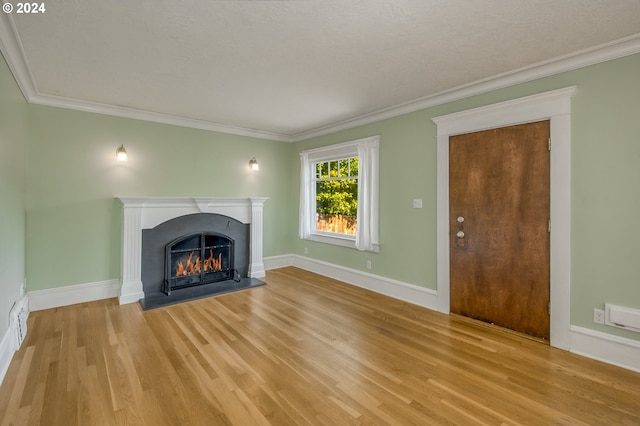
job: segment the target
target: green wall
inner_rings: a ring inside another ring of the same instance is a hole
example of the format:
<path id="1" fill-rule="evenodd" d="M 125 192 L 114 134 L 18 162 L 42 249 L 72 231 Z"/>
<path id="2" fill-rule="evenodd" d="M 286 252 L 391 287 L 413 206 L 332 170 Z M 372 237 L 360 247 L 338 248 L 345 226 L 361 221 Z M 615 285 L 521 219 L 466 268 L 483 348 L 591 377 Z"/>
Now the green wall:
<path id="1" fill-rule="evenodd" d="M 27 105 L 3 57 L 0 58 L 0 249 L 0 340 L 9 326 L 9 313 L 12 306 L 20 297 L 20 291 L 25 275 L 25 238 L 26 222 L 25 218 L 26 200 L 26 160 L 28 133 L 28 112 Z"/>
<path id="2" fill-rule="evenodd" d="M 433 117 L 574 85 L 579 87 L 572 100 L 572 211 L 571 320 L 573 324 L 639 340 L 638 334 L 593 323 L 593 308 L 603 308 L 606 302 L 640 309 L 640 266 L 639 255 L 640 228 L 635 224 L 640 208 L 640 192 L 637 187 L 640 182 L 640 83 L 640 54 L 534 81 L 332 134 L 313 138 L 296 144 L 290 160 L 295 179 L 290 190 L 297 194 L 299 178 L 299 152 L 305 149 L 381 134 L 380 163 L 380 253 L 366 253 L 294 238 L 292 252 L 303 255 L 306 246 L 310 257 L 335 264 L 366 271 L 366 260 L 372 260 L 372 273 L 431 289 L 437 289 L 436 265 L 436 126 L 430 121 Z M 423 209 L 412 209 L 412 198 L 423 198 Z M 297 213 L 298 208 L 296 203 L 290 207 Z"/>
<path id="3" fill-rule="evenodd" d="M 574 72 L 578 87 L 573 106 L 574 118 L 572 128 L 572 323 L 609 332 L 610 327 L 593 327 L 593 307 L 604 307 L 605 302 L 640 309 L 640 267 L 639 254 L 640 228 L 636 224 L 640 209 L 640 122 L 639 118 L 640 106 L 640 54 Z M 640 340 L 637 334 L 627 336 Z"/>
<path id="4" fill-rule="evenodd" d="M 30 291 L 120 278 L 121 210 L 114 196 L 205 197 L 238 197 L 261 196 L 269 197 L 264 209 L 264 255 L 270 256 L 288 253 L 291 237 L 290 212 L 279 207 L 288 204 L 289 193 L 283 190 L 289 179 L 288 161 L 290 144 L 64 109 L 31 105 L 30 110 L 30 130 L 27 229 L 27 265 L 28 287 Z M 117 163 L 114 150 L 123 143 L 129 154 L 128 163 Z M 262 167 L 259 173 L 249 171 L 248 160 L 255 156 Z"/>

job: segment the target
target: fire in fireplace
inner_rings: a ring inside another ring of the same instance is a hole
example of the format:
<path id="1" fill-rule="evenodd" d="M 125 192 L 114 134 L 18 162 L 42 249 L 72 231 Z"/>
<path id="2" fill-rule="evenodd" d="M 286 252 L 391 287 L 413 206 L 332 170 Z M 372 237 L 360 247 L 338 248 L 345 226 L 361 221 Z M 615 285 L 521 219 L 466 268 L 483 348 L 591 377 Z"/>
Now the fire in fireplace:
<path id="1" fill-rule="evenodd" d="M 164 293 L 170 295 L 172 290 L 232 279 L 237 279 L 238 272 L 234 270 L 234 240 L 225 235 L 213 232 L 201 232 L 182 236 L 170 242 L 165 248 L 165 268 Z"/>

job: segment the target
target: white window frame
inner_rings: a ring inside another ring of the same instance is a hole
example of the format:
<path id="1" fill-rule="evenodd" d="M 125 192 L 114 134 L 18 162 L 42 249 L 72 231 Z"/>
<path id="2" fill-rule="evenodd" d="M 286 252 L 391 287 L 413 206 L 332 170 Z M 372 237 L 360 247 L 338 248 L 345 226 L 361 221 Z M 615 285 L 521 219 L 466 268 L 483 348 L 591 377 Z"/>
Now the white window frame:
<path id="1" fill-rule="evenodd" d="M 299 237 L 303 239 L 354 248 L 362 251 L 379 252 L 379 239 L 378 224 L 379 204 L 378 200 L 379 188 L 379 144 L 380 136 L 370 137 L 314 149 L 307 150 L 300 152 L 301 164 L 300 195 L 299 230 Z M 319 162 L 338 160 L 353 157 L 359 158 L 357 231 L 355 236 L 321 231 L 316 230 L 316 197 L 315 164 Z"/>

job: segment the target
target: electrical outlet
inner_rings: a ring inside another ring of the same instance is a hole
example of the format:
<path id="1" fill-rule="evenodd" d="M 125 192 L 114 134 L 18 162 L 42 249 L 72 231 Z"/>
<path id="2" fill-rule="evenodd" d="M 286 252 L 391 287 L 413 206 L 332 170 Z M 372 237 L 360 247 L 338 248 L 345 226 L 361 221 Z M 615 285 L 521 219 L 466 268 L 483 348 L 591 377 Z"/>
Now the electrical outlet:
<path id="1" fill-rule="evenodd" d="M 370 270 L 372 267 L 372 265 L 371 260 L 367 260 L 366 264 L 366 268 Z"/>
<path id="2" fill-rule="evenodd" d="M 304 254 L 308 254 L 308 247 L 304 247 Z"/>
<path id="3" fill-rule="evenodd" d="M 605 320 L 605 314 L 604 310 L 595 308 L 594 311 L 594 322 L 600 324 L 604 324 Z"/>

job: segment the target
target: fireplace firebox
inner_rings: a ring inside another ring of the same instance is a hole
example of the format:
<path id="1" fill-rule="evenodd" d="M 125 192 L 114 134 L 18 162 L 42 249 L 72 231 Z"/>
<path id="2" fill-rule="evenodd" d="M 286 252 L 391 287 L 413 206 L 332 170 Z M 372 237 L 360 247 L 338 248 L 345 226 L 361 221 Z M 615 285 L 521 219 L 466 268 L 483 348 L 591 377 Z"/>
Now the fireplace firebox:
<path id="1" fill-rule="evenodd" d="M 234 269 L 234 240 L 226 235 L 214 232 L 200 232 L 182 236 L 167 244 L 165 250 L 165 276 L 163 292 L 169 296 L 172 290 L 232 279 L 238 279 L 238 273 Z"/>

